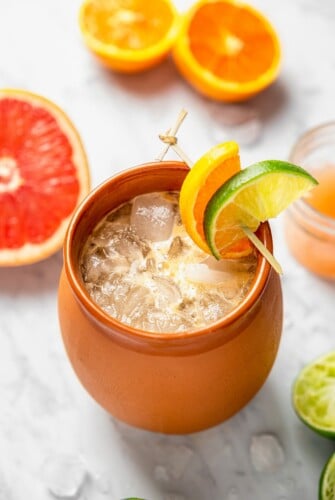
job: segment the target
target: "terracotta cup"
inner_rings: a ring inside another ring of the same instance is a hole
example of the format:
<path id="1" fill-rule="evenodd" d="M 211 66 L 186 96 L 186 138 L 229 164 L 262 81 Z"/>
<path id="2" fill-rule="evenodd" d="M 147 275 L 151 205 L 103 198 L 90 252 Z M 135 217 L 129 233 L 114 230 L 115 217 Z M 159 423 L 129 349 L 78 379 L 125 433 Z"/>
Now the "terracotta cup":
<path id="1" fill-rule="evenodd" d="M 253 397 L 263 384 L 268 375 L 276 357 L 282 330 L 282 296 L 279 278 L 263 257 L 259 256 L 256 275 L 250 292 L 238 307 L 221 320 L 196 331 L 171 334 L 157 334 L 135 329 L 112 318 L 92 302 L 83 284 L 78 264 L 83 243 L 96 224 L 107 212 L 137 195 L 155 191 L 179 190 L 188 170 L 184 163 L 167 161 L 147 164 L 123 172 L 108 180 L 90 193 L 75 213 L 69 226 L 64 247 L 64 268 L 61 276 L 59 292 L 59 319 L 65 347 L 72 366 L 80 381 L 94 399 L 109 412 L 119 419 L 140 428 L 167 433 L 187 433 L 201 430 L 222 422 L 237 412 Z M 269 224 L 261 224 L 258 234 L 268 249 L 272 251 L 272 239 Z"/>

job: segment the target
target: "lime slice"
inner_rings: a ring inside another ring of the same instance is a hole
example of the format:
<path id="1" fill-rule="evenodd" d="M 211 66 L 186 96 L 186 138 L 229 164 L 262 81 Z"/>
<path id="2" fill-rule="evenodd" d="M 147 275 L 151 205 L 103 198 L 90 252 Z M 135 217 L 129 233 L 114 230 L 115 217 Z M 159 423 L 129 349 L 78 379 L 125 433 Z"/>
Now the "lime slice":
<path id="1" fill-rule="evenodd" d="M 207 204 L 204 219 L 204 230 L 207 243 L 215 257 L 219 258 L 226 248 L 245 237 L 244 226 L 255 233 L 260 223 L 278 215 L 290 204 L 317 184 L 316 180 L 302 168 L 284 161 L 269 160 L 257 163 L 239 172 L 232 177 L 219 188 Z"/>
<path id="2" fill-rule="evenodd" d="M 295 382 L 293 388 L 293 405 L 297 414 L 303 422 L 313 430 L 326 437 L 335 438 L 335 350 L 315 360 L 302 369 Z"/>
<path id="3" fill-rule="evenodd" d="M 335 452 L 329 459 L 325 465 L 320 478 L 319 487 L 319 500 L 335 500 Z"/>

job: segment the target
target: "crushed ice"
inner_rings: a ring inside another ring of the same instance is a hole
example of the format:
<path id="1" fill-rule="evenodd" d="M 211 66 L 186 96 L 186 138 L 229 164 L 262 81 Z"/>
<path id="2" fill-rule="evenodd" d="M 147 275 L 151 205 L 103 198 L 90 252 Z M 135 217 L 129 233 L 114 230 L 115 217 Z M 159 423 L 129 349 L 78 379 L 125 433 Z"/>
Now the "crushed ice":
<path id="1" fill-rule="evenodd" d="M 178 193 L 170 192 L 141 195 L 111 212 L 97 225 L 85 245 L 81 260 L 81 272 L 87 291 L 95 302 L 110 315 L 125 323 L 141 329 L 157 332 L 176 332 L 196 329 L 218 320 L 233 309 L 245 296 L 253 279 L 256 261 L 255 256 L 244 259 L 218 261 L 201 251 L 190 239 L 183 226 L 176 223 L 179 215 Z"/>

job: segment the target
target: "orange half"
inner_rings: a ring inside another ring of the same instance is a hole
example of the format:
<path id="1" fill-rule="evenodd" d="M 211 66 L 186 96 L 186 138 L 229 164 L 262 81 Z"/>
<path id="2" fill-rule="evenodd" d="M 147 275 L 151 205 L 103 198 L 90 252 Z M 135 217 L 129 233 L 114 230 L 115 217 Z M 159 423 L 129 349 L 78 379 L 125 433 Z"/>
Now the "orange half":
<path id="1" fill-rule="evenodd" d="M 255 95 L 272 83 L 278 75 L 280 63 L 280 46 L 277 34 L 265 16 L 250 6 L 234 0 L 199 0 L 185 15 L 182 29 L 173 51 L 174 60 L 181 73 L 194 88 L 206 96 L 215 99 L 225 101 L 242 101 Z"/>
<path id="2" fill-rule="evenodd" d="M 153 67 L 166 57 L 178 35 L 181 19 L 171 0 L 86 0 L 82 5 L 79 16 L 80 28 L 85 42 L 89 49 L 106 65 L 114 70 L 126 73 L 135 73 Z"/>
<path id="3" fill-rule="evenodd" d="M 184 180 L 180 193 L 179 204 L 181 217 L 185 228 L 187 232 L 194 242 L 204 251 L 210 254 L 212 253 L 206 242 L 203 224 L 205 211 L 207 204 L 214 194 L 224 183 L 241 169 L 240 165 L 239 150 L 237 143 L 230 141 L 216 145 L 204 154 L 194 165 Z M 248 239 L 244 238 L 231 246 L 227 250 L 222 256 L 226 258 L 235 258 L 247 255 L 251 252 L 252 247 Z"/>

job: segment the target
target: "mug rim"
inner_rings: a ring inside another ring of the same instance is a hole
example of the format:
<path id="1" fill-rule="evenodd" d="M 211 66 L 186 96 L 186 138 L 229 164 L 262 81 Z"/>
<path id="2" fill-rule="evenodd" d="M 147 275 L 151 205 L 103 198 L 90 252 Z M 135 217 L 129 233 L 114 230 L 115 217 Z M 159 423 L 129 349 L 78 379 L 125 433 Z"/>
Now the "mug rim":
<path id="1" fill-rule="evenodd" d="M 78 277 L 76 270 L 77 262 L 74 255 L 74 248 L 73 244 L 78 226 L 81 222 L 85 213 L 99 195 L 119 180 L 123 180 L 129 176 L 137 176 L 165 168 L 172 170 L 186 172 L 189 168 L 185 163 L 180 161 L 169 160 L 148 162 L 122 171 L 105 180 L 92 190 L 82 201 L 73 214 L 67 230 L 63 246 L 64 268 L 71 288 L 77 300 L 83 309 L 97 322 L 102 326 L 104 331 L 109 330 L 116 331 L 121 335 L 138 344 L 170 345 L 168 346 L 178 345 L 211 337 L 211 333 L 222 331 L 231 326 L 253 308 L 262 293 L 270 275 L 271 266 L 263 256 L 259 253 L 255 276 L 249 292 L 239 305 L 221 319 L 205 327 L 190 331 L 162 333 L 142 330 L 126 324 L 109 315 L 93 301 Z M 269 251 L 272 252 L 273 246 L 271 230 L 268 222 L 262 223 L 257 231 L 258 236 Z M 231 339 L 233 335 L 229 335 L 227 340 Z"/>

